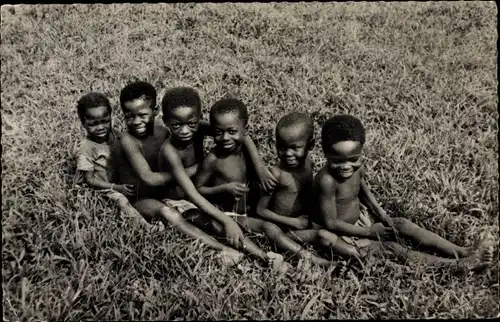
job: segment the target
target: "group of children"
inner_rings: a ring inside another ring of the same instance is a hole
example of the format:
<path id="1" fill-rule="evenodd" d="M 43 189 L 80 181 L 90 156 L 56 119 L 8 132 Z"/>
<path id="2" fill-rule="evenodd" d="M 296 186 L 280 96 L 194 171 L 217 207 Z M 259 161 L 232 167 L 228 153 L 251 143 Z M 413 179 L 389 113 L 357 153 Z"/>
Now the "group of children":
<path id="1" fill-rule="evenodd" d="M 223 262 L 229 265 L 236 263 L 247 253 L 275 267 L 288 267 L 282 255 L 275 252 L 266 252 L 248 237 L 250 232 L 262 234 L 272 241 L 278 249 L 291 253 L 306 261 L 322 266 L 334 265 L 333 261 L 309 252 L 304 244 L 312 244 L 342 256 L 360 260 L 369 254 L 393 255 L 405 261 L 422 261 L 430 265 L 459 267 L 474 269 L 488 266 L 493 260 L 492 235 L 484 233 L 472 247 L 458 246 L 404 218 L 390 218 L 377 202 L 366 183 L 362 163 L 365 130 L 360 120 L 350 115 L 336 115 L 325 121 L 321 131 L 321 145 L 327 163 L 313 177 L 313 163 L 308 154 L 315 145 L 313 120 L 307 113 L 293 112 L 282 117 L 276 125 L 276 148 L 279 164 L 269 168 L 261 161 L 255 145 L 248 133 L 248 110 L 243 102 L 234 98 L 221 99 L 210 108 L 209 123 L 202 120 L 201 98 L 194 89 L 187 87 L 172 88 L 166 91 L 161 102 L 162 120 L 158 119 L 157 96 L 155 88 L 147 82 L 133 82 L 123 88 L 120 94 L 120 104 L 128 130 L 121 134 L 112 128 L 111 105 L 106 95 L 94 92 L 84 95 L 77 103 L 78 115 L 88 134 L 76 150 L 77 172 L 89 185 L 104 190 L 107 197 L 116 201 L 124 213 L 148 222 L 159 220 L 167 227 L 172 227 L 220 251 Z M 442 257 L 409 249 L 398 243 L 398 237 L 409 238 L 423 247 L 446 256 Z M 213 136 L 215 145 L 208 154 L 204 154 L 203 141 L 206 136 Z"/>

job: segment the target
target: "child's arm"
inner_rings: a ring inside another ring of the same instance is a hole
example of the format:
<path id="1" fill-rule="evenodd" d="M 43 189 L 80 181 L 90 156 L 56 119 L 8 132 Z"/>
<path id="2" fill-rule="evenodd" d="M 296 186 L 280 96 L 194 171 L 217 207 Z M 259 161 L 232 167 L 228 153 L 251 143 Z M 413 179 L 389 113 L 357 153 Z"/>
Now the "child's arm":
<path id="1" fill-rule="evenodd" d="M 163 153 L 166 162 L 172 170 L 172 174 L 177 183 L 193 203 L 203 212 L 211 216 L 218 221 L 222 223 L 225 227 L 226 234 L 230 243 L 238 249 L 243 244 L 243 233 L 237 224 L 228 216 L 219 210 L 204 198 L 197 190 L 195 186 L 187 174 L 182 163 L 182 162 L 174 148 L 169 144 L 165 144 Z"/>
<path id="2" fill-rule="evenodd" d="M 319 183 L 318 195 L 319 201 L 319 214 L 326 229 L 339 234 L 340 235 L 366 237 L 370 237 L 375 238 L 379 235 L 385 236 L 385 234 L 389 234 L 389 232 L 385 232 L 380 226 L 376 225 L 369 227 L 359 227 L 341 220 L 337 219 L 336 200 L 336 184 L 334 180 L 331 176 L 325 174 L 320 178 Z"/>
<path id="3" fill-rule="evenodd" d="M 379 217 L 381 221 L 387 223 L 388 226 L 393 227 L 393 221 L 389 216 L 383 209 L 376 200 L 376 199 L 368 187 L 364 178 L 364 170 L 361 174 L 361 183 L 359 195 L 360 202 L 364 204 L 369 209 Z"/>
<path id="4" fill-rule="evenodd" d="M 114 184 L 107 181 L 101 179 L 95 175 L 95 171 L 94 166 L 92 160 L 92 149 L 83 141 L 74 152 L 75 154 L 77 166 L 77 170 L 83 178 L 87 184 L 94 188 L 99 189 L 111 189 L 119 192 L 123 194 L 128 196 L 132 196 L 134 192 L 134 188 L 133 185 L 124 185 Z M 111 163 L 110 166 L 114 166 Z"/>
<path id="5" fill-rule="evenodd" d="M 244 136 L 243 144 L 254 167 L 262 187 L 266 192 L 272 191 L 278 182 L 278 181 L 269 170 L 262 161 L 259 155 L 256 147 L 253 141 L 248 134 Z"/>
<path id="6" fill-rule="evenodd" d="M 129 184 L 115 184 L 107 182 L 95 176 L 94 171 L 85 171 L 84 177 L 87 183 L 95 188 L 100 189 L 109 189 L 114 190 L 123 194 L 127 196 L 134 196 L 134 186 Z"/>
<path id="7" fill-rule="evenodd" d="M 309 224 L 308 218 L 306 216 L 292 217 L 288 217 L 275 213 L 268 209 L 269 203 L 272 197 L 272 195 L 267 194 L 262 196 L 259 200 L 257 207 L 257 214 L 261 217 L 267 221 L 269 221 L 283 225 L 289 226 L 294 228 L 298 230 L 306 229 Z"/>
<path id="8" fill-rule="evenodd" d="M 210 187 L 206 186 L 212 176 L 216 171 L 215 166 L 215 162 L 217 158 L 214 153 L 209 153 L 205 159 L 203 163 L 201 171 L 198 174 L 195 181 L 196 186 L 201 195 L 206 196 L 216 195 L 224 192 L 229 193 L 236 197 L 241 197 L 250 190 L 244 186 L 246 185 L 241 183 L 236 182 L 232 182 L 215 186 Z"/>
<path id="9" fill-rule="evenodd" d="M 257 215 L 268 221 L 269 221 L 292 227 L 299 230 L 307 228 L 308 224 L 307 218 L 302 216 L 294 218 L 280 215 L 268 209 L 269 204 L 271 200 L 272 196 L 271 194 L 263 194 L 259 200 L 257 207 Z M 278 180 L 278 186 L 280 182 L 280 170 L 275 167 L 271 167 L 270 171 L 274 177 Z"/>
<path id="10" fill-rule="evenodd" d="M 209 153 L 205 158 L 202 164 L 202 167 L 200 171 L 197 175 L 195 179 L 195 185 L 199 192 L 203 196 L 207 196 L 217 194 L 223 192 L 224 190 L 222 185 L 211 187 L 204 186 L 209 182 L 209 180 L 215 172 L 214 166 L 215 160 L 216 162 L 216 157 L 213 153 Z"/>
<path id="11" fill-rule="evenodd" d="M 139 148 L 136 142 L 131 138 L 129 134 L 123 133 L 121 138 L 120 143 L 125 156 L 128 160 L 134 172 L 142 182 L 148 186 L 153 187 L 160 187 L 165 185 L 173 180 L 173 176 L 169 173 L 161 172 L 153 172 L 150 167 L 147 161 L 144 157 Z"/>

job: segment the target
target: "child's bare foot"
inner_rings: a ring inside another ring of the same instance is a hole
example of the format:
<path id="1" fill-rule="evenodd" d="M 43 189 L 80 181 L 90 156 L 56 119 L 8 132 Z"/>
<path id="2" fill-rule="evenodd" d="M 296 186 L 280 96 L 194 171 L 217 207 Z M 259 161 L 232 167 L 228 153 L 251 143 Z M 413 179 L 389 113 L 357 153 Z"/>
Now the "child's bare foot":
<path id="1" fill-rule="evenodd" d="M 350 262 L 348 261 L 343 260 L 338 262 L 337 261 L 334 271 L 337 274 L 335 275 L 341 278 L 345 276 L 348 271 Z"/>
<path id="2" fill-rule="evenodd" d="M 269 252 L 265 254 L 272 270 L 280 274 L 284 274 L 289 270 L 291 266 L 286 262 L 281 254 L 278 254 L 273 252 Z"/>
<path id="3" fill-rule="evenodd" d="M 165 231 L 165 227 L 162 222 L 158 221 L 156 221 L 152 223 L 148 223 L 150 231 L 150 232 L 159 233 Z M 146 222 L 147 224 L 147 221 Z"/>
<path id="4" fill-rule="evenodd" d="M 151 224 L 127 201 L 126 203 L 119 202 L 120 211 L 121 215 L 126 219 L 130 220 L 134 224 L 132 225 L 138 226 L 143 229 L 159 231 L 163 230 L 163 226 L 159 223 Z"/>
<path id="5" fill-rule="evenodd" d="M 479 237 L 473 247 L 475 251 L 485 247 L 487 248 L 492 246 L 494 243 L 494 237 L 488 228 L 484 228 L 480 233 Z"/>
<path id="6" fill-rule="evenodd" d="M 492 234 L 488 231 L 482 231 L 480 238 L 480 244 L 477 249 L 475 253 L 465 258 L 459 259 L 458 266 L 466 270 L 480 270 L 485 268 L 492 264 L 493 260 L 494 246 L 494 238 Z"/>
<path id="7" fill-rule="evenodd" d="M 230 267 L 240 262 L 244 255 L 242 253 L 230 248 L 225 248 L 227 249 L 222 250 L 220 254 L 219 255 L 221 262 L 224 266 Z"/>

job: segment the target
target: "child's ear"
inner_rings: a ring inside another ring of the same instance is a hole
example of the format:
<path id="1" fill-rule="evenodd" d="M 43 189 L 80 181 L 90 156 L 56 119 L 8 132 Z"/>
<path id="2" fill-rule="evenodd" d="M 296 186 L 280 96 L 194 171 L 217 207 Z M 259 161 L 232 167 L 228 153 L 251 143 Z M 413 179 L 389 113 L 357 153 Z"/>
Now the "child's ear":
<path id="1" fill-rule="evenodd" d="M 243 133 L 245 136 L 248 135 L 248 124 L 249 123 L 245 124 L 244 128 Z"/>
<path id="2" fill-rule="evenodd" d="M 156 117 L 158 116 L 160 110 L 158 105 L 155 105 L 153 108 L 153 116 Z"/>

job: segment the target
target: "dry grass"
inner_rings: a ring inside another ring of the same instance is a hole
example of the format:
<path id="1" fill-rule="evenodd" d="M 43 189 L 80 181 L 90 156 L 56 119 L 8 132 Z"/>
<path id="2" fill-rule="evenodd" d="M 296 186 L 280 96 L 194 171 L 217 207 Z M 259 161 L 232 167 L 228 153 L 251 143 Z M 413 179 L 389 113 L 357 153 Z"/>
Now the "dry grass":
<path id="1" fill-rule="evenodd" d="M 227 92 L 235 93 L 248 104 L 251 115 L 250 130 L 266 163 L 275 161 L 273 128 L 279 117 L 292 110 L 310 111 L 317 122 L 317 129 L 331 114 L 349 112 L 361 118 L 367 129 L 367 165 L 371 187 L 390 214 L 407 218 L 459 244 L 470 245 L 485 224 L 498 233 L 498 125 L 496 81 L 496 8 L 493 2 L 248 4 L 66 5 L 1 7 L 2 189 L 2 254 L 3 320 L 155 319 L 470 318 L 499 316 L 498 254 L 494 266 L 484 273 L 455 276 L 450 272 L 403 266 L 380 259 L 367 263 L 367 273 L 343 279 L 325 273 L 315 282 L 299 283 L 287 277 L 280 277 L 246 259 L 241 268 L 225 269 L 211 260 L 214 252 L 173 232 L 148 234 L 120 219 L 114 208 L 91 191 L 72 188 L 69 148 L 84 135 L 76 116 L 75 101 L 90 89 L 104 92 L 114 101 L 117 126 L 122 126 L 117 100 L 120 89 L 134 79 L 148 80 L 160 91 L 169 86 L 188 85 L 199 89 L 206 109 Z M 318 168 L 324 161 L 318 144 L 312 154 Z"/>

